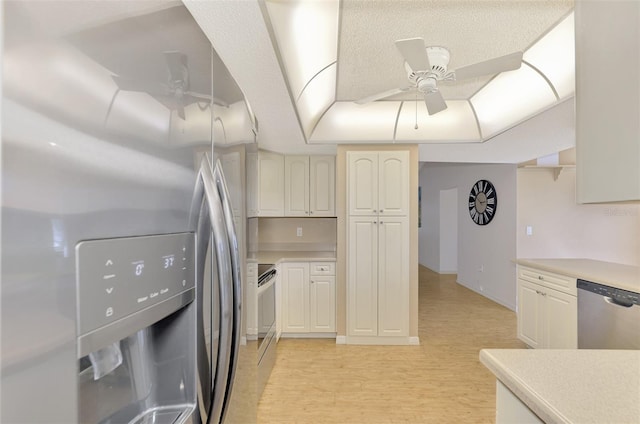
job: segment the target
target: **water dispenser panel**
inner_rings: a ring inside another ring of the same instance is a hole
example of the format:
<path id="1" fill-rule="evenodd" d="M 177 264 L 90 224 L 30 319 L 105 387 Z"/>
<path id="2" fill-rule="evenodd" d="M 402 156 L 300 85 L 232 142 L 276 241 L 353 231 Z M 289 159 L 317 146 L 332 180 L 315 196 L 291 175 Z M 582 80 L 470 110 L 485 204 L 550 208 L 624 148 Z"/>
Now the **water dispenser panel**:
<path id="1" fill-rule="evenodd" d="M 174 234 L 94 240 L 80 242 L 76 247 L 78 308 L 78 331 L 79 337 L 147 308 L 157 305 L 193 288 L 195 284 L 195 237 L 193 233 Z"/>

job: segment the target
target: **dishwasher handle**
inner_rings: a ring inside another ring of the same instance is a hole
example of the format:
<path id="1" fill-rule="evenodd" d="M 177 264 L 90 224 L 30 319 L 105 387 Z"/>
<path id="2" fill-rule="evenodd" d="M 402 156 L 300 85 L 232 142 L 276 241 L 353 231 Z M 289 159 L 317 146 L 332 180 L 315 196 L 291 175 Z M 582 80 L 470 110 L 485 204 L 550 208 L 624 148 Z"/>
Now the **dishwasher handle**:
<path id="1" fill-rule="evenodd" d="M 604 301 L 609 304 L 625 308 L 631 308 L 634 304 L 629 302 L 625 302 L 615 298 L 607 296 L 603 296 Z"/>

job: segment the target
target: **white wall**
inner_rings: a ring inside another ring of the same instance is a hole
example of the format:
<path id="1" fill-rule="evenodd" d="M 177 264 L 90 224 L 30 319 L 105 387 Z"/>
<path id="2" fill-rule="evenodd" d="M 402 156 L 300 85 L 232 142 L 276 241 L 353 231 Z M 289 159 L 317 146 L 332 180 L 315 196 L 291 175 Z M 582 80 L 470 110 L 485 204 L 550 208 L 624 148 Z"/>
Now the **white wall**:
<path id="1" fill-rule="evenodd" d="M 522 258 L 538 258 L 581 257 L 640 266 L 640 204 L 600 204 L 578 205 L 575 201 L 575 169 L 565 170 L 555 182 L 550 169 L 518 169 L 517 174 L 517 257 Z M 526 226 L 532 226 L 533 232 L 531 236 L 526 236 Z"/>
<path id="2" fill-rule="evenodd" d="M 457 217 L 458 205 L 458 188 L 443 190 L 440 191 L 440 250 L 439 273 L 457 273 L 458 241 L 458 221 Z"/>
<path id="3" fill-rule="evenodd" d="M 422 227 L 419 232 L 419 263 L 439 273 L 441 260 L 440 245 L 440 194 L 441 190 L 458 189 L 457 225 L 458 229 L 458 282 L 463 285 L 488 297 L 514 310 L 516 302 L 515 265 L 511 262 L 516 256 L 516 165 L 456 164 L 428 164 L 423 167 L 420 176 L 420 184 L 422 188 Z M 474 183 L 481 178 L 491 181 L 496 188 L 498 199 L 498 207 L 493 221 L 485 226 L 476 225 L 470 218 L 468 210 L 468 194 Z"/>

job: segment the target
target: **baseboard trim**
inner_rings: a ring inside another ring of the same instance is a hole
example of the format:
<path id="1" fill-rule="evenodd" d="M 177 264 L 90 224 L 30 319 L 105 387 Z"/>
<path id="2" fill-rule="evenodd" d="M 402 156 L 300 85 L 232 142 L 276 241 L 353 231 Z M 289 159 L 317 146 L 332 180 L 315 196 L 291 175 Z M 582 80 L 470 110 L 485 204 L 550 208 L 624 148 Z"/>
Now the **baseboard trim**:
<path id="1" fill-rule="evenodd" d="M 342 335 L 338 335 L 337 337 L 336 335 L 336 344 L 339 345 L 343 345 L 347 344 L 347 340 L 346 336 Z"/>
<path id="2" fill-rule="evenodd" d="M 409 337 L 409 345 L 420 345 L 420 342 L 419 337 L 415 336 L 416 337 Z"/>
<path id="3" fill-rule="evenodd" d="M 465 283 L 457 279 L 456 282 L 461 285 L 490 300 L 506 308 L 516 312 L 516 306 L 510 303 L 504 301 L 500 299 L 494 297 L 490 295 L 485 291 L 481 291 L 472 286 Z"/>
<path id="4" fill-rule="evenodd" d="M 420 343 L 412 343 L 413 337 L 396 337 L 388 336 L 390 337 L 379 336 L 347 336 L 346 339 L 346 344 L 355 345 L 411 345 L 418 344 Z M 419 339 L 416 336 L 415 339 Z"/>
<path id="5" fill-rule="evenodd" d="M 281 338 L 297 338 L 316 339 L 320 338 L 325 339 L 331 339 L 336 338 L 336 333 L 287 333 L 283 332 L 281 335 Z"/>

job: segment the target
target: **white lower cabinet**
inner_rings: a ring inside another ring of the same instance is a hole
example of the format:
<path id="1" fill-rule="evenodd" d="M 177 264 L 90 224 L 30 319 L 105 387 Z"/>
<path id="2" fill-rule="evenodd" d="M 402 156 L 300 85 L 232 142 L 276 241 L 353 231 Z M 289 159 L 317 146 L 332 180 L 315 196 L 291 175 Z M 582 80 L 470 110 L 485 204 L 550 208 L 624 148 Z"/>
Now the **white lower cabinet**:
<path id="1" fill-rule="evenodd" d="M 496 388 L 496 424 L 511 424 L 515 423 L 522 424 L 541 424 L 544 422 L 538 417 L 514 394 L 503 384 L 499 381 L 497 381 Z"/>
<path id="2" fill-rule="evenodd" d="M 309 305 L 309 332 L 335 332 L 336 324 L 335 295 L 335 276 L 310 276 Z"/>
<path id="3" fill-rule="evenodd" d="M 348 336 L 409 336 L 409 226 L 407 217 L 362 217 L 350 217 L 349 225 L 348 252 Z"/>
<path id="4" fill-rule="evenodd" d="M 281 263 L 281 300 L 282 332 L 299 334 L 310 333 L 335 333 L 335 263 L 301 262 Z"/>
<path id="5" fill-rule="evenodd" d="M 518 273 L 518 304 L 517 327 L 518 338 L 533 348 L 577 349 L 577 291 L 575 278 L 568 277 L 528 268 L 520 267 Z"/>

